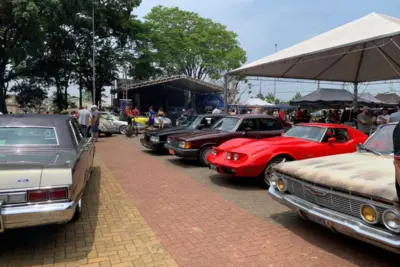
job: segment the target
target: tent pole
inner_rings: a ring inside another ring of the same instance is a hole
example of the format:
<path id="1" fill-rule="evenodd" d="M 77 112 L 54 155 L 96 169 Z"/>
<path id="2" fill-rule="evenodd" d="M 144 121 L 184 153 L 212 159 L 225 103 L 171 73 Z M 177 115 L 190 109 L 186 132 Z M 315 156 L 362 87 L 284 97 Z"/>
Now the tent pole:
<path id="1" fill-rule="evenodd" d="M 354 111 L 356 111 L 358 107 L 358 82 L 355 82 L 354 85 L 354 93 L 353 91 L 354 95 L 353 93 L 354 98 L 353 107 Z"/>
<path id="2" fill-rule="evenodd" d="M 228 115 L 228 74 L 225 74 L 224 77 L 224 114 Z"/>

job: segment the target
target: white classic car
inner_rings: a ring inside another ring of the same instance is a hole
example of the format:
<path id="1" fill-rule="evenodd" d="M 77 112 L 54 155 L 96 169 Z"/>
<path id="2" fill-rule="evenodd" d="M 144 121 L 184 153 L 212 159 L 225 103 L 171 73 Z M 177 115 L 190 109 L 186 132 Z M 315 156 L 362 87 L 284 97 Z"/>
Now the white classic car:
<path id="1" fill-rule="evenodd" d="M 90 177 L 95 151 L 94 143 L 91 138 L 83 137 L 77 119 L 66 115 L 26 114 L 22 115 L 4 115 L 0 117 L 0 220 L 0 232 L 13 228 L 18 228 L 58 223 L 64 223 L 78 219 L 81 213 L 82 198 L 86 183 Z"/>
<path id="2" fill-rule="evenodd" d="M 292 209 L 297 211 L 303 218 L 311 220 L 332 230 L 400 254 L 400 202 L 396 191 L 395 174 L 393 163 L 393 144 L 392 137 L 396 123 L 379 126 L 376 131 L 364 144 L 358 146 L 358 152 L 312 159 L 282 163 L 274 167 L 275 173 L 271 176 L 269 194 L 276 200 Z"/>

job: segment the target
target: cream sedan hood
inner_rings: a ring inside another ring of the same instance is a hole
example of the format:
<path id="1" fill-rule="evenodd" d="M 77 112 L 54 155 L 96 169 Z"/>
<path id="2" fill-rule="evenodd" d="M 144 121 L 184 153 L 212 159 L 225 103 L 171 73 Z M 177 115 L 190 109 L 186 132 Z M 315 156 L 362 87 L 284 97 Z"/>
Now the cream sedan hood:
<path id="1" fill-rule="evenodd" d="M 393 201 L 399 201 L 397 196 L 395 184 L 395 171 L 393 163 L 393 156 L 378 156 L 371 153 L 363 152 L 354 152 L 356 153 L 345 154 L 283 163 L 275 166 L 275 170 L 280 173 L 314 183 L 329 187 L 352 192 L 367 196 Z"/>

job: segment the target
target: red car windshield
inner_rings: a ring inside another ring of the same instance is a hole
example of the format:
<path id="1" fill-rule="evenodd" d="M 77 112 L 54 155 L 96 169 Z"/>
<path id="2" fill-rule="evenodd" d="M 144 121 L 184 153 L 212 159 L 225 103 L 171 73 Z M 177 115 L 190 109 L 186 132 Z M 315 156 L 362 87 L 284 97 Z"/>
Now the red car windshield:
<path id="1" fill-rule="evenodd" d="M 389 124 L 381 127 L 365 142 L 364 147 L 371 150 L 375 151 L 381 154 L 385 154 L 388 155 L 393 153 L 393 132 L 396 125 L 397 124 Z"/>
<path id="2" fill-rule="evenodd" d="M 319 142 L 321 141 L 323 137 L 325 132 L 325 128 L 320 127 L 308 126 L 295 126 L 287 131 L 284 135 L 284 136 L 291 137 L 295 137 Z"/>

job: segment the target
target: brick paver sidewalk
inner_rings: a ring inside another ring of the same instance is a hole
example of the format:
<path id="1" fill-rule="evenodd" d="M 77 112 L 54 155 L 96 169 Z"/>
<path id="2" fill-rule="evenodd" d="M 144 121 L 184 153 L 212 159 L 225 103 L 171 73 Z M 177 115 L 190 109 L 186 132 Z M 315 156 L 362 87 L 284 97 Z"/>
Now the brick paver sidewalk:
<path id="1" fill-rule="evenodd" d="M 83 200 L 83 210 L 81 219 L 77 222 L 61 226 L 48 226 L 37 228 L 20 229 L 9 231 L 0 236 L 0 266 L 52 266 L 73 267 L 140 266 L 161 266 L 176 267 L 176 263 L 164 248 L 155 234 L 136 208 L 128 198 L 120 185 L 100 160 L 96 159 L 93 173 L 91 179 L 88 183 Z"/>
<path id="2" fill-rule="evenodd" d="M 142 152 L 139 148 L 132 145 L 132 141 L 123 137 L 105 138 L 97 143 L 97 153 L 130 196 L 147 221 L 160 238 L 164 246 L 174 258 L 180 266 L 258 266 L 275 267 L 282 266 L 286 267 L 295 266 L 303 267 L 312 266 L 320 267 L 368 266 L 384 266 L 370 260 L 367 255 L 355 259 L 350 255 L 344 259 L 305 241 L 295 234 L 284 228 L 259 219 L 204 187 L 189 179 L 177 168 L 168 167 L 157 158 Z"/>

